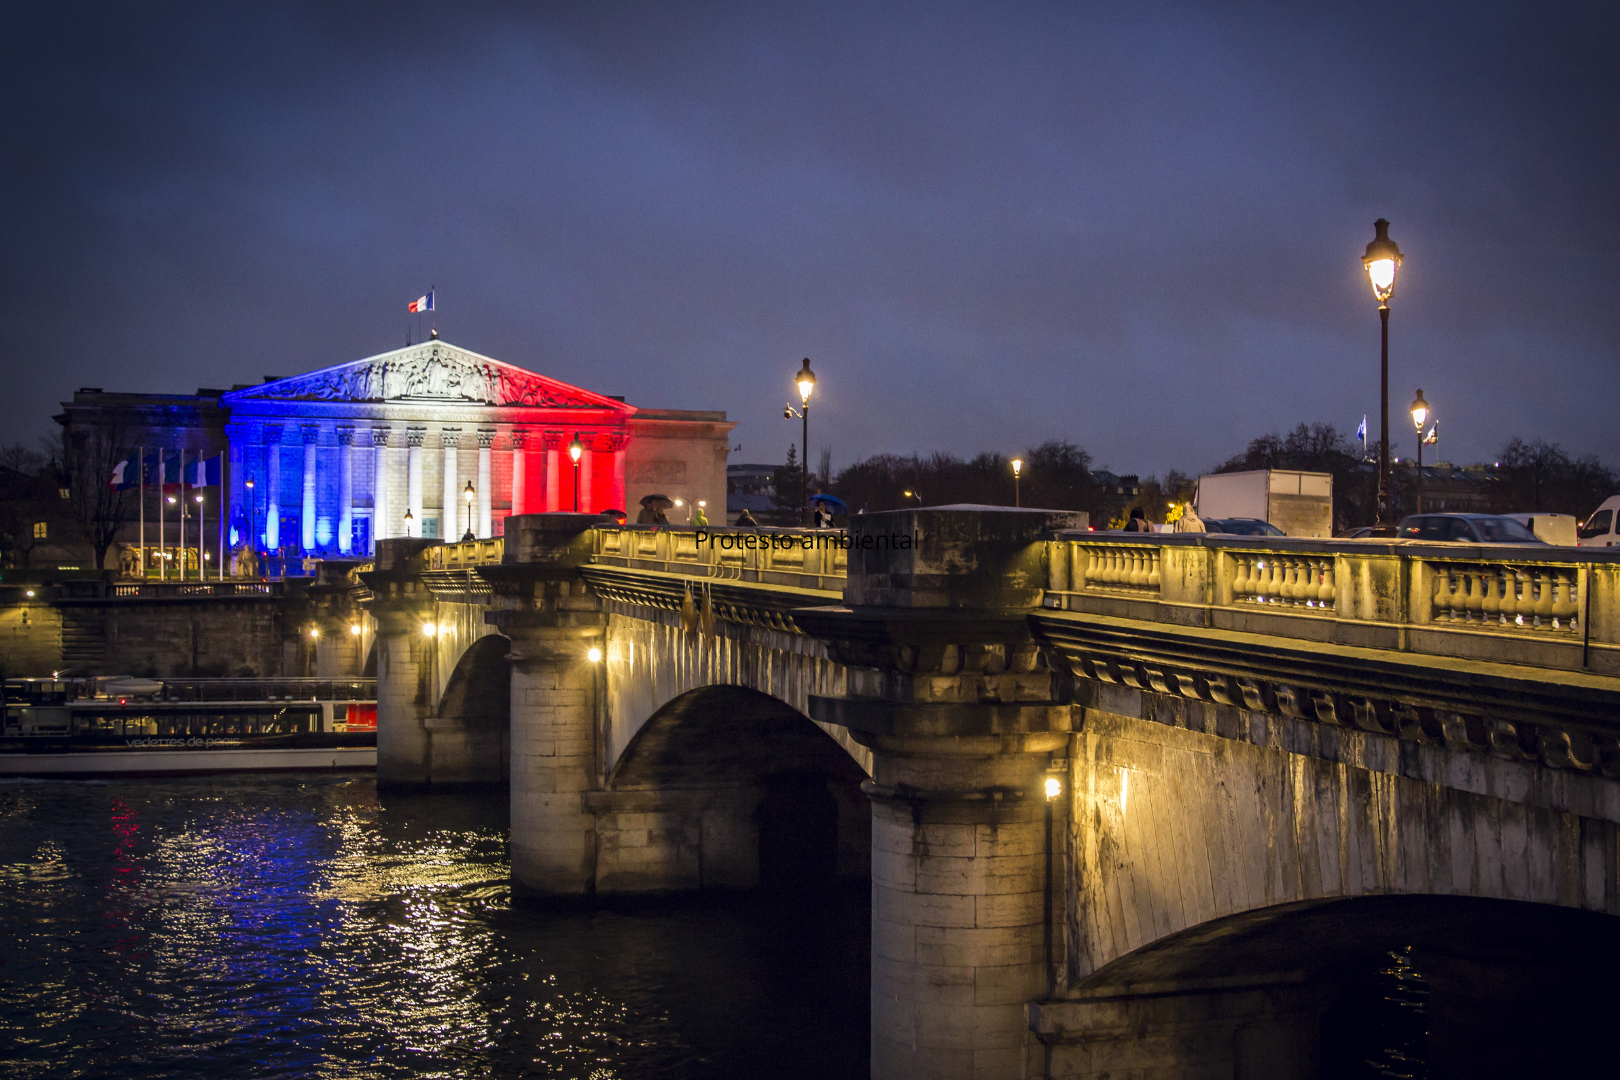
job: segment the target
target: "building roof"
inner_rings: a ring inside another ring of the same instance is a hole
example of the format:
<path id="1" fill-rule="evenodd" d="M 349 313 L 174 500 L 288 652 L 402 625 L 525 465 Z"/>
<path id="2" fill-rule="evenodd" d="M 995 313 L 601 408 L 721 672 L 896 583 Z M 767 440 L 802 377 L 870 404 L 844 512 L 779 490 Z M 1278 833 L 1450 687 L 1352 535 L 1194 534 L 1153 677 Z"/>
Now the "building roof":
<path id="1" fill-rule="evenodd" d="M 228 406 L 257 402 L 282 401 L 365 402 L 391 401 L 602 410 L 628 417 L 638 410 L 618 399 L 588 391 L 435 338 L 421 344 L 225 393 L 221 401 Z"/>

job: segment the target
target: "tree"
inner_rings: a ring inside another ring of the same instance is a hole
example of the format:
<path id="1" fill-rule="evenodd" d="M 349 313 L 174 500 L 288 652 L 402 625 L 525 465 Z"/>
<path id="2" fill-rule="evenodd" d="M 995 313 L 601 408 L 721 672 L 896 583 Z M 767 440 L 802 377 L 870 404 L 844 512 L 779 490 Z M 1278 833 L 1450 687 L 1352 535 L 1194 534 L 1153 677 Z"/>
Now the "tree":
<path id="1" fill-rule="evenodd" d="M 797 458 L 797 447 L 790 444 L 785 464 L 776 468 L 773 474 L 773 504 L 777 510 L 785 514 L 799 515 L 803 509 L 804 499 L 805 470 Z"/>
<path id="2" fill-rule="evenodd" d="M 855 511 L 864 508 L 875 511 L 922 505 L 976 504 L 1011 507 L 1014 502 L 1014 478 L 1009 458 L 999 453 L 984 452 L 967 461 L 943 452 L 927 456 L 875 455 L 839 471 L 831 489 Z M 1023 506 L 1047 509 L 1096 511 L 1100 491 L 1090 472 L 1091 457 L 1084 450 L 1072 444 L 1054 439 L 1025 452 L 1021 484 Z"/>
<path id="3" fill-rule="evenodd" d="M 61 479 L 61 486 L 67 490 L 71 517 L 77 530 L 93 551 L 95 569 L 104 568 L 107 553 L 123 526 L 135 520 L 138 509 L 133 491 L 114 489 L 108 484 L 114 468 L 127 452 L 122 443 L 120 426 L 113 425 L 65 439 L 59 437 L 50 441 Z"/>
<path id="4" fill-rule="evenodd" d="M 1558 444 L 1539 438 L 1527 441 L 1515 436 L 1504 445 L 1498 457 L 1497 474 L 1501 484 L 1494 501 L 1499 511 L 1546 511 L 1572 514 L 1583 518 L 1603 500 L 1616 492 L 1617 482 L 1616 474 L 1593 456 L 1575 460 Z"/>

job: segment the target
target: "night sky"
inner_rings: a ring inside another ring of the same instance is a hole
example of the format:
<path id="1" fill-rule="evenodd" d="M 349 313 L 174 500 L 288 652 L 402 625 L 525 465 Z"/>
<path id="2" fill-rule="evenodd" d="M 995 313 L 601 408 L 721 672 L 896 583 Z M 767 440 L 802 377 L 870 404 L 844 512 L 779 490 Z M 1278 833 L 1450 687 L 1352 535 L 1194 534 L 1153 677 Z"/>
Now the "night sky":
<path id="1" fill-rule="evenodd" d="M 1414 449 L 1405 407 L 1420 386 L 1440 417 L 1440 457 L 1460 463 L 1489 459 L 1508 436 L 1545 437 L 1620 465 L 1620 5 L 1347 5 L 1321 16 L 1314 5 L 609 3 L 520 5 L 8 4 L 1 9 L 0 342 L 7 378 L 0 439 L 34 441 L 76 386 L 183 393 L 345 362 L 405 344 L 407 302 L 434 286 L 446 340 L 646 407 L 724 409 L 738 424 L 732 461 L 779 461 L 799 430 L 780 416 L 803 355 L 822 377 L 812 413 L 812 455 L 830 445 L 836 467 L 874 453 L 1015 451 L 1052 437 L 1076 441 L 1117 471 L 1206 470 L 1259 434 L 1307 421 L 1377 425 L 1378 317 L 1359 259 L 1380 215 L 1408 257 L 1392 305 L 1391 401 L 1399 455 Z"/>

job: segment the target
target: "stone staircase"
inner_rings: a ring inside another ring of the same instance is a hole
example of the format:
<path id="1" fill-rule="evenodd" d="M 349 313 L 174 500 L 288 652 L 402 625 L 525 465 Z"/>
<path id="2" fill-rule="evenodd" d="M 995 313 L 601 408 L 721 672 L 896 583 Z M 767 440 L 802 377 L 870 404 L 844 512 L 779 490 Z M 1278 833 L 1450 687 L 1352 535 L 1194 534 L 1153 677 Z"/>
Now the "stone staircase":
<path id="1" fill-rule="evenodd" d="M 101 669 L 105 662 L 106 650 L 102 610 L 98 608 L 84 608 L 64 607 L 63 612 L 61 653 L 63 670 L 78 676 L 108 674 Z"/>

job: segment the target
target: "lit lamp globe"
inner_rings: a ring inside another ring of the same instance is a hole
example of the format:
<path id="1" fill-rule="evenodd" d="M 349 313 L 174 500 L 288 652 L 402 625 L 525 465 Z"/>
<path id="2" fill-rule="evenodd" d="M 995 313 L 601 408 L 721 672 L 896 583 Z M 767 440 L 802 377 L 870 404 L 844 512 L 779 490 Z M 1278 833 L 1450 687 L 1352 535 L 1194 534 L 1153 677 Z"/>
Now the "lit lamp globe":
<path id="1" fill-rule="evenodd" d="M 1430 413 L 1430 407 L 1424 398 L 1421 389 L 1416 392 L 1416 397 L 1410 409 L 1415 429 L 1421 434 L 1423 428 Z"/>
<path id="2" fill-rule="evenodd" d="M 1375 222 L 1375 239 L 1367 245 L 1363 261 L 1375 296 L 1381 305 L 1385 305 L 1394 292 L 1397 275 L 1403 257 L 1397 245 L 1388 235 L 1389 221 L 1381 218 Z"/>
<path id="3" fill-rule="evenodd" d="M 568 452 L 573 462 L 577 464 L 581 459 L 584 450 L 584 446 L 577 434 L 568 446 Z"/>
<path id="4" fill-rule="evenodd" d="M 816 385 L 816 377 L 810 367 L 809 359 L 805 358 L 801 369 L 794 378 L 800 395 L 802 404 L 807 405 Z"/>

